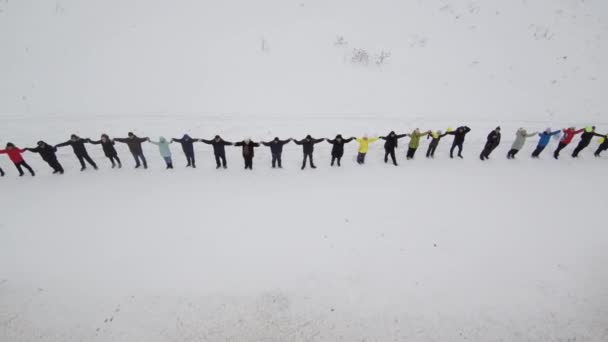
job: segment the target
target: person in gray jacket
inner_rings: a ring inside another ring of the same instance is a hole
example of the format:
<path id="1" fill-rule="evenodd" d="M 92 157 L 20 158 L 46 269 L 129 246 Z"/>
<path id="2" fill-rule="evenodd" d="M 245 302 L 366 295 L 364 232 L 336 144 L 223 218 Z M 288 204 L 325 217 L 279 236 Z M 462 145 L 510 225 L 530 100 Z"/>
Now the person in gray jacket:
<path id="1" fill-rule="evenodd" d="M 514 159 L 516 154 L 522 149 L 524 145 L 527 138 L 535 136 L 539 133 L 538 132 L 534 132 L 529 134 L 527 132 L 524 128 L 519 128 L 516 133 L 516 137 L 507 155 L 507 159 Z"/>

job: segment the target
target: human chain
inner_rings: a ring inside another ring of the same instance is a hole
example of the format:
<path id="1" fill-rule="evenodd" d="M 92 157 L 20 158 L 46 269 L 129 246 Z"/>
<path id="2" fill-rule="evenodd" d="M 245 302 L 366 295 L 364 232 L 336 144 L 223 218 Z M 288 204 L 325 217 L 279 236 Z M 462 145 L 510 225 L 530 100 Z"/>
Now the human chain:
<path id="1" fill-rule="evenodd" d="M 385 136 L 373 137 L 364 136 L 359 138 L 353 137 L 345 138 L 338 134 L 334 139 L 324 138 L 316 139 L 309 135 L 301 140 L 290 138 L 282 140 L 275 136 L 274 140 L 255 142 L 248 138 L 235 143 L 222 139 L 218 134 L 211 140 L 191 138 L 187 133 L 181 138 L 174 138 L 169 141 L 161 136 L 156 142 L 147 137 L 139 137 L 129 131 L 127 138 L 111 138 L 106 134 L 102 134 L 99 141 L 85 138 L 72 134 L 69 140 L 53 146 L 43 141 L 37 141 L 37 147 L 21 149 L 9 142 L 4 150 L 0 150 L 0 154 L 7 154 L 10 160 L 15 164 L 20 176 L 24 175 L 23 168 L 27 169 L 33 177 L 36 173 L 27 163 L 21 154 L 27 151 L 40 154 L 41 158 L 53 169 L 53 174 L 64 174 L 64 169 L 56 156 L 57 148 L 71 146 L 81 166 L 81 171 L 85 171 L 88 164 L 97 170 L 97 164 L 89 155 L 85 144 L 101 145 L 104 154 L 110 160 L 112 168 L 122 168 L 122 163 L 114 146 L 116 142 L 126 144 L 135 160 L 135 168 L 142 167 L 147 170 L 147 163 L 141 144 L 148 142 L 157 146 L 161 156 L 166 164 L 166 169 L 173 169 L 172 154 L 169 145 L 173 143 L 180 143 L 187 161 L 186 167 L 196 168 L 194 148 L 193 143 L 198 142 L 212 145 L 217 168 L 227 168 L 225 146 L 241 147 L 245 169 L 253 170 L 254 150 L 262 145 L 269 147 L 272 155 L 272 168 L 282 168 L 282 158 L 283 146 L 293 141 L 297 145 L 301 145 L 303 150 L 302 170 L 308 163 L 311 168 L 316 168 L 313 161 L 314 146 L 324 141 L 332 145 L 331 156 L 331 166 L 340 166 L 345 144 L 355 141 L 359 144 L 356 162 L 363 165 L 369 149 L 369 145 L 380 139 L 384 140 L 384 162 L 388 163 L 390 159 L 394 165 L 398 165 L 395 153 L 400 138 L 410 137 L 406 158 L 411 161 L 419 147 L 421 138 L 431 139 L 426 154 L 426 158 L 434 158 L 435 153 L 441 139 L 448 135 L 454 136 L 450 152 L 450 158 L 454 158 L 454 153 L 457 149 L 457 157 L 461 158 L 466 135 L 472 130 L 466 126 L 461 126 L 454 130 L 448 128 L 446 132 L 429 130 L 424 132 L 417 128 L 412 133 L 396 134 L 393 130 Z M 575 126 L 554 131 L 549 128 L 542 132 L 529 133 L 523 128 L 519 128 L 515 134 L 515 139 L 507 155 L 507 159 L 513 159 L 523 147 L 527 138 L 539 135 L 539 141 L 531 156 L 537 159 L 550 142 L 552 136 L 560 141 L 553 155 L 555 159 L 559 158 L 560 151 L 570 144 L 576 135 L 582 133 L 580 141 L 572 154 L 572 158 L 577 158 L 580 152 L 589 145 L 594 136 L 601 137 L 599 146 L 593 155 L 597 157 L 608 148 L 608 135 L 595 133 L 595 125 L 576 130 Z M 479 156 L 482 161 L 487 160 L 500 143 L 501 137 L 501 128 L 497 127 L 488 134 L 486 143 Z M 0 167 L 0 177 L 6 173 Z"/>

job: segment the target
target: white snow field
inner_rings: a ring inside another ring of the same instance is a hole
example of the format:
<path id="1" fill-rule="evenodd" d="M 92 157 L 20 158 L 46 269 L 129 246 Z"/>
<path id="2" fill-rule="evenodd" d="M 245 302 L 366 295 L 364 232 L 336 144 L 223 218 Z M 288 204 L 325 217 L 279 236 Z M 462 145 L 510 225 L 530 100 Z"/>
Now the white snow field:
<path id="1" fill-rule="evenodd" d="M 282 169 L 271 169 L 268 147 L 257 148 L 253 171 L 244 170 L 239 148 L 228 147 L 228 170 L 216 170 L 210 145 L 196 144 L 198 169 L 186 169 L 180 145 L 172 145 L 176 170 L 166 171 L 156 146 L 144 144 L 149 170 L 135 170 L 126 145 L 116 144 L 124 168 L 111 169 L 99 146 L 87 146 L 101 170 L 81 172 L 69 146 L 57 153 L 67 173 L 55 176 L 37 154 L 23 154 L 38 175 L 20 177 L 6 156 L 0 156 L 0 165 L 8 174 L 0 180 L 0 341 L 608 341 L 608 300 L 607 157 L 593 158 L 597 139 L 575 161 L 569 155 L 580 137 L 564 150 L 559 161 L 550 157 L 557 144 L 553 139 L 539 161 L 528 158 L 538 139 L 531 137 L 513 162 L 505 158 L 518 126 L 533 131 L 596 124 L 598 132 L 608 133 L 607 69 L 608 2 L 596 0 L 462 1 L 245 1 L 67 1 L 0 1 L 0 148 L 9 141 L 30 148 L 40 139 L 56 145 L 73 133 L 96 139 L 102 132 L 118 138 L 132 131 L 141 136 L 210 138 L 218 133 L 228 140 L 281 138 L 377 135 L 469 125 L 472 129 L 465 143 L 464 160 L 448 158 L 452 137 L 443 138 L 433 161 L 423 157 L 429 142 L 424 139 L 414 161 L 404 160 L 408 138 L 400 140 L 398 168 L 383 162 L 382 142 L 373 143 L 364 166 L 355 164 L 356 143 L 348 143 L 341 168 L 329 166 L 330 145 L 324 142 L 315 148 L 316 170 L 300 170 L 301 147 L 286 144 Z M 500 124 L 504 140 L 487 163 L 477 158 L 489 130 Z M 369 53 L 369 64 L 352 61 L 353 49 L 363 49 Z M 378 56 L 383 50 L 391 55 L 378 66 Z"/>

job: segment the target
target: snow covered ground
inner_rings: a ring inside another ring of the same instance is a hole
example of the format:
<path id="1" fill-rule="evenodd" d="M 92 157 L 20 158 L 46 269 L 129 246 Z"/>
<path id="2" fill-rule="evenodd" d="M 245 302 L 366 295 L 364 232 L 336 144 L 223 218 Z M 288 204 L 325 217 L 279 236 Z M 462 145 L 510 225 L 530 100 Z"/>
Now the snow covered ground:
<path id="1" fill-rule="evenodd" d="M 405 160 L 406 138 L 399 145 L 399 167 L 384 164 L 381 141 L 373 144 L 365 166 L 355 165 L 356 144 L 347 145 L 342 168 L 329 167 L 330 144 L 320 143 L 315 150 L 316 170 L 300 171 L 301 148 L 289 143 L 284 151 L 284 170 L 272 170 L 268 148 L 257 149 L 253 171 L 243 171 L 239 148 L 228 148 L 228 170 L 216 170 L 209 145 L 196 144 L 198 169 L 185 169 L 180 146 L 172 146 L 176 170 L 166 171 L 155 145 L 144 145 L 150 168 L 136 171 L 125 145 L 117 145 L 125 167 L 113 171 L 98 145 L 87 147 L 101 170 L 80 173 L 70 147 L 59 150 L 66 175 L 53 175 L 37 154 L 24 154 L 39 175 L 20 178 L 6 157 L 0 155 L 0 165 L 7 173 L 0 185 L 0 341 L 607 341 L 608 335 L 608 256 L 606 157 L 594 159 L 595 140 L 576 162 L 569 157 L 570 145 L 558 162 L 549 157 L 556 144 L 553 140 L 540 161 L 528 158 L 537 140 L 532 137 L 514 162 L 504 159 L 519 126 L 532 130 L 596 124 L 599 132 L 608 132 L 606 89 L 608 77 L 606 40 L 608 3 L 600 1 L 243 1 L 55 1 L 0 1 L 0 147 L 9 140 L 24 148 L 41 139 L 53 144 L 67 140 L 71 132 L 94 139 L 104 132 L 118 138 L 133 130 L 139 136 L 209 138 L 218 133 L 229 140 L 281 137 L 372 135 L 470 125 L 463 160 L 448 159 L 450 136 L 441 142 L 435 160 L 425 160 L 426 139 L 413 162 Z M 503 128 L 503 142 L 486 164 L 477 158 L 488 132 L 498 124 Z M 353 48 L 367 49 L 373 59 L 368 66 L 350 62 Z M 392 53 L 385 65 L 376 66 L 372 56 L 383 49 Z M 349 45 L 333 45 L 341 35 Z"/>

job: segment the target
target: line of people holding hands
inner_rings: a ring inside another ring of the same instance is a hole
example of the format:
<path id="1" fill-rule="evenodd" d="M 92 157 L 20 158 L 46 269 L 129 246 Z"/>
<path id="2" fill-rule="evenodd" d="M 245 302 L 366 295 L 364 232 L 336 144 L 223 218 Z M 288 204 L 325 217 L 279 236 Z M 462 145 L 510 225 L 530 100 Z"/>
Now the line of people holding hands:
<path id="1" fill-rule="evenodd" d="M 129 131 L 127 138 L 111 138 L 106 134 L 102 134 L 99 140 L 86 139 L 73 134 L 68 141 L 55 145 L 51 145 L 39 140 L 35 148 L 18 148 L 12 143 L 7 143 L 6 149 L 0 150 L 0 154 L 6 154 L 15 165 L 21 177 L 25 174 L 24 167 L 33 177 L 36 173 L 27 163 L 21 154 L 27 151 L 40 154 L 41 158 L 52 168 L 54 174 L 63 174 L 64 170 L 56 155 L 57 149 L 70 145 L 81 166 L 81 171 L 87 170 L 87 163 L 94 169 L 98 169 L 97 164 L 89 155 L 85 144 L 101 145 L 104 155 L 109 159 L 112 168 L 122 168 L 122 163 L 115 148 L 116 141 L 127 145 L 135 161 L 135 168 L 148 167 L 143 151 L 142 144 L 148 142 L 157 146 L 160 154 L 166 164 L 166 169 L 173 169 L 172 153 L 169 146 L 173 143 L 180 143 L 187 162 L 186 167 L 196 168 L 194 142 L 200 142 L 212 145 L 217 168 L 227 168 L 225 146 L 241 147 L 245 169 L 253 170 L 254 150 L 262 145 L 270 148 L 272 168 L 282 168 L 282 158 L 283 146 L 293 141 L 297 145 L 301 145 L 303 150 L 302 170 L 309 164 L 311 168 L 316 168 L 313 160 L 314 146 L 324 141 L 332 145 L 331 154 L 331 166 L 341 166 L 341 160 L 344 154 L 344 145 L 354 140 L 359 144 L 356 160 L 358 164 L 364 164 L 369 149 L 369 145 L 379 140 L 384 140 L 384 160 L 386 164 L 390 160 L 397 167 L 396 151 L 399 140 L 405 137 L 410 138 L 406 155 L 407 160 L 413 159 L 423 137 L 430 140 L 426 153 L 426 158 L 434 158 L 435 152 L 441 139 L 448 135 L 454 136 L 450 152 L 450 158 L 454 158 L 454 153 L 457 149 L 457 157 L 462 158 L 463 147 L 466 135 L 472 130 L 466 126 L 461 126 L 454 130 L 449 128 L 445 133 L 438 131 L 421 131 L 417 128 L 412 133 L 398 134 L 392 131 L 385 136 L 373 137 L 364 136 L 359 138 L 353 137 L 344 138 L 340 133 L 334 139 L 324 138 L 316 139 L 308 135 L 302 140 L 290 138 L 282 140 L 277 137 L 269 141 L 255 142 L 248 138 L 236 143 L 224 140 L 218 134 L 211 140 L 191 138 L 187 133 L 181 138 L 174 138 L 170 140 L 160 136 L 156 141 L 146 137 L 139 137 Z M 599 158 L 601 152 L 608 149 L 608 135 L 596 133 L 594 125 L 578 130 L 572 127 L 561 130 L 553 131 L 549 128 L 542 132 L 528 133 L 523 127 L 517 130 L 515 139 L 507 155 L 507 159 L 513 159 L 523 147 L 527 138 L 539 135 L 538 145 L 532 154 L 532 158 L 538 158 L 553 137 L 559 139 L 559 143 L 553 158 L 558 159 L 561 150 L 570 144 L 576 135 L 582 133 L 580 141 L 571 156 L 577 158 L 579 153 L 589 145 L 594 136 L 601 137 L 599 146 L 594 155 Z M 486 143 L 479 156 L 482 161 L 487 160 L 500 143 L 501 137 L 501 128 L 497 127 L 488 134 Z M 0 176 L 5 176 L 4 171 L 0 167 Z"/>

